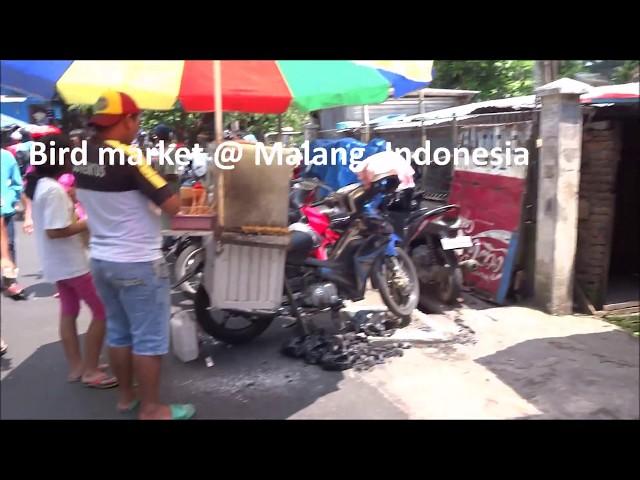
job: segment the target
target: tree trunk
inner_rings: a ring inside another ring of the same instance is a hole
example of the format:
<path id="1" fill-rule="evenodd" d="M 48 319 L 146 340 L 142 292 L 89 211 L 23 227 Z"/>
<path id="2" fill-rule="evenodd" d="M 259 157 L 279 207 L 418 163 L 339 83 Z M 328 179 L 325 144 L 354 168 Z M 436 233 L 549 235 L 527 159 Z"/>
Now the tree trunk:
<path id="1" fill-rule="evenodd" d="M 559 60 L 539 60 L 535 61 L 534 74 L 534 78 L 535 88 L 542 86 L 555 80 L 559 77 Z"/>

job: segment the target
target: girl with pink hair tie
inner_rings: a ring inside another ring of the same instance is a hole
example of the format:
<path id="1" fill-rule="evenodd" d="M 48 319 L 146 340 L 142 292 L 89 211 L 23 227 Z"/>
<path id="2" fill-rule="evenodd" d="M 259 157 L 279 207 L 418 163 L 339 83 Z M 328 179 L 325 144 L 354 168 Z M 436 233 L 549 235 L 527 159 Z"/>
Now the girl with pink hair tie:
<path id="1" fill-rule="evenodd" d="M 75 178 L 73 174 L 69 173 L 65 173 L 58 178 L 58 182 L 62 185 L 74 204 L 76 216 L 77 216 L 78 220 L 82 220 L 86 219 L 86 214 L 81 204 L 77 201 L 75 189 Z"/>

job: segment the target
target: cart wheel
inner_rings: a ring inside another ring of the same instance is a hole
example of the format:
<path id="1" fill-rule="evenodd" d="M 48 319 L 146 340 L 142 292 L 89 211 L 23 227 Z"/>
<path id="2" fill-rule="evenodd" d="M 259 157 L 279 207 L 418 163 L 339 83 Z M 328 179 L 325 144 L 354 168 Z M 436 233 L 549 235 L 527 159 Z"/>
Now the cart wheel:
<path id="1" fill-rule="evenodd" d="M 223 310 L 215 310 L 210 308 L 210 301 L 208 293 L 202 284 L 197 289 L 194 303 L 196 316 L 197 321 L 203 330 L 214 338 L 229 344 L 240 344 L 249 342 L 265 331 L 270 325 L 273 320 L 273 317 L 256 316 L 233 313 Z"/>

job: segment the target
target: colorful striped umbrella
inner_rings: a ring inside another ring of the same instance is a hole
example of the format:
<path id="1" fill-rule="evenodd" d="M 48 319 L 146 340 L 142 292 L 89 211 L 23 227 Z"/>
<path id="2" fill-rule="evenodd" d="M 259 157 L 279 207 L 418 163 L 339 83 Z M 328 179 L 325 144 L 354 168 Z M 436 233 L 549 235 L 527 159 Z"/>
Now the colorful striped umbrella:
<path id="1" fill-rule="evenodd" d="M 394 97 L 400 97 L 413 91 L 425 88 L 429 85 L 432 80 L 433 74 L 433 60 L 421 61 L 396 61 L 384 60 L 382 61 L 356 61 L 355 63 L 372 67 L 377 69 L 389 82 L 393 87 L 393 93 Z"/>
<path id="2" fill-rule="evenodd" d="M 424 87 L 430 82 L 432 61 L 409 62 L 405 61 L 259 61 L 233 60 L 216 62 L 211 60 L 143 61 L 18 61 L 4 60 L 0 63 L 2 84 L 21 92 L 51 99 L 57 91 L 67 104 L 93 104 L 105 89 L 114 89 L 129 93 L 142 109 L 163 110 L 171 109 L 178 100 L 185 110 L 198 112 L 215 111 L 214 100 L 214 64 L 218 63 L 221 72 L 220 79 L 222 111 L 231 111 L 274 114 L 285 112 L 292 104 L 305 111 L 310 111 L 339 106 L 375 104 L 387 100 L 391 88 L 396 96 Z"/>

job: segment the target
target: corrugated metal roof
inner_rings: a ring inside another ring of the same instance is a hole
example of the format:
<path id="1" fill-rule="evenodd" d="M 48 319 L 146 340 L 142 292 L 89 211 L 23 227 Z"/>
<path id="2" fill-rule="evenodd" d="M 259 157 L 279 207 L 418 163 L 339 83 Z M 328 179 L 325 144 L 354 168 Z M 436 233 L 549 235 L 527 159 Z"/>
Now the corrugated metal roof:
<path id="1" fill-rule="evenodd" d="M 407 94 L 402 98 L 413 97 L 418 97 L 421 92 L 425 98 L 429 97 L 438 96 L 469 97 L 472 97 L 481 92 L 474 90 L 444 89 L 432 88 L 428 87 L 421 90 L 417 90 Z"/>
<path id="2" fill-rule="evenodd" d="M 423 125 L 426 126 L 449 122 L 455 116 L 458 120 L 473 118 L 475 114 L 503 111 L 531 110 L 536 108 L 536 96 L 534 95 L 516 97 L 479 102 L 443 109 L 405 117 L 396 122 L 379 127 L 375 130 L 386 130 L 415 127 Z"/>
<path id="3" fill-rule="evenodd" d="M 392 99 L 377 105 L 368 105 L 370 119 L 381 117 L 394 114 L 404 114 L 408 116 L 413 116 L 419 113 L 420 109 L 420 105 L 417 98 L 403 98 L 399 99 Z M 329 130 L 335 128 L 336 123 L 343 121 L 364 121 L 363 106 L 348 106 L 346 107 L 338 107 L 319 111 L 320 124 L 322 130 Z M 423 105 L 424 112 L 438 111 L 449 108 L 460 103 L 459 98 L 453 97 L 437 97 L 433 96 L 424 98 Z"/>
<path id="4" fill-rule="evenodd" d="M 536 95 L 529 95 L 472 103 L 454 107 L 431 111 L 421 114 L 407 116 L 395 122 L 379 126 L 375 130 L 387 130 L 402 129 L 423 126 L 430 126 L 450 122 L 454 116 L 459 120 L 468 119 L 482 113 L 497 113 L 507 111 L 532 110 L 539 106 L 536 102 Z M 581 103 L 586 104 L 591 104 L 595 106 L 611 106 L 616 102 L 637 101 L 639 85 L 636 81 L 635 83 L 597 87 L 591 87 L 588 92 L 581 96 Z M 561 83 L 567 79 L 560 79 L 554 83 Z M 598 101 L 606 103 L 598 105 Z"/>
<path id="5" fill-rule="evenodd" d="M 406 121 L 429 120 L 455 116 L 463 116 L 475 113 L 480 113 L 481 110 L 513 110 L 534 109 L 536 106 L 536 95 L 530 95 L 524 96 L 501 99 L 478 102 L 425 113 L 411 116 L 406 118 Z"/>
<path id="6" fill-rule="evenodd" d="M 443 124 L 451 121 L 453 117 L 449 115 L 449 117 L 437 119 L 420 121 L 409 121 L 405 118 L 403 122 L 402 120 L 395 122 L 382 125 L 375 128 L 376 131 L 381 130 L 385 130 L 404 129 L 417 127 L 424 126 L 431 126 L 439 124 Z M 460 116 L 456 115 L 456 119 L 465 119 L 474 118 L 476 115 L 468 115 Z"/>

